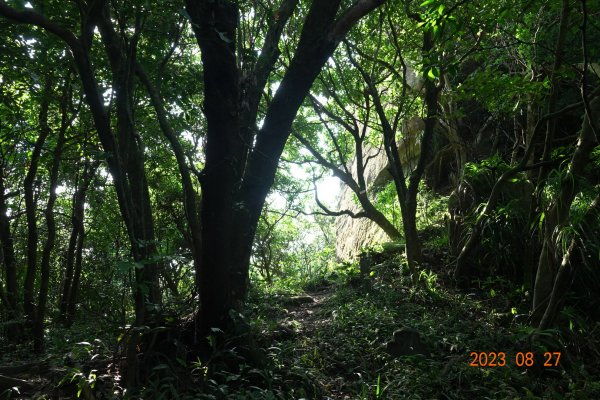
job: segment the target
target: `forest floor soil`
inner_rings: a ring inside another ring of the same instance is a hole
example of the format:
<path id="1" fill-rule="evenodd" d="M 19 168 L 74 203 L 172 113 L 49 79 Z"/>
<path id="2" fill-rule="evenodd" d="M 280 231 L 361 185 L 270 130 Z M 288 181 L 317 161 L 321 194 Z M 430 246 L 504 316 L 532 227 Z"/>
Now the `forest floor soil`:
<path id="1" fill-rule="evenodd" d="M 293 305 L 287 308 L 287 314 L 281 322 L 285 326 L 290 326 L 294 327 L 297 335 L 310 335 L 323 326 L 330 322 L 330 315 L 323 311 L 323 306 L 328 302 L 335 291 L 335 287 L 331 286 L 325 286 L 316 291 L 308 291 L 305 296 L 312 301 L 306 301 L 301 304 Z"/>

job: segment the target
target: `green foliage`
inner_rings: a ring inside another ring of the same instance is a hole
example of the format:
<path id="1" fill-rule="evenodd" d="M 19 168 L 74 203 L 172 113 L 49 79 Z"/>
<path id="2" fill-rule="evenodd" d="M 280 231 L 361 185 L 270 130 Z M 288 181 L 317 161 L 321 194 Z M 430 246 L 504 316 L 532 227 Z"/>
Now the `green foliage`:
<path id="1" fill-rule="evenodd" d="M 349 276 L 340 270 L 340 278 L 330 298 L 307 319 L 301 316 L 294 328 L 299 334 L 276 340 L 277 355 L 269 353 L 282 367 L 302 371 L 302 377 L 281 389 L 279 380 L 273 381 L 276 398 L 297 395 L 297 388 L 307 384 L 307 376 L 320 386 L 304 393 L 333 393 L 340 393 L 362 399 L 391 398 L 436 398 L 441 393 L 450 398 L 482 397 L 493 398 L 518 398 L 528 395 L 532 398 L 544 398 L 549 392 L 565 398 L 592 398 L 597 390 L 593 385 L 575 384 L 594 370 L 579 365 L 573 368 L 566 367 L 558 374 L 535 376 L 513 365 L 517 351 L 573 351 L 564 340 L 563 333 L 556 330 L 544 332 L 546 339 L 540 347 L 528 348 L 528 336 L 535 331 L 525 328 L 523 290 L 505 279 L 492 278 L 479 282 L 479 288 L 467 295 L 447 288 L 434 271 L 421 273 L 424 285 L 415 287 L 403 273 L 398 262 L 390 259 L 363 280 L 363 284 L 356 284 L 357 274 L 351 267 Z M 420 332 L 431 351 L 432 356 L 393 358 L 385 353 L 385 343 L 399 326 L 411 326 Z M 273 300 L 259 296 L 250 302 L 256 307 L 256 329 L 263 332 L 276 330 L 295 314 L 269 307 Z M 472 351 L 505 351 L 511 366 L 504 368 L 470 368 L 468 354 Z"/>
<path id="2" fill-rule="evenodd" d="M 487 215 L 482 215 L 488 197 L 501 174 L 507 171 L 510 167 L 498 154 L 477 163 L 467 163 L 464 170 L 464 181 L 460 187 L 461 192 L 457 193 L 453 202 L 457 201 L 462 204 L 462 209 L 455 211 L 465 215 L 463 222 L 468 226 L 475 224 L 479 219 L 483 218 L 480 246 L 473 257 L 478 265 L 483 266 L 480 273 L 489 274 L 499 274 L 512 277 L 518 280 L 523 279 L 523 262 L 526 258 L 524 242 L 524 236 L 517 236 L 514 232 L 527 232 L 529 228 L 528 223 L 530 199 L 532 188 L 525 174 L 519 174 L 508 183 L 500 193 L 497 206 Z"/>
<path id="3" fill-rule="evenodd" d="M 481 188 L 482 191 L 490 190 L 502 173 L 509 169 L 509 165 L 505 162 L 499 154 L 495 154 L 479 162 L 468 162 L 464 168 L 464 180 L 471 186 L 475 188 Z"/>
<path id="4" fill-rule="evenodd" d="M 393 182 L 389 182 L 382 188 L 377 188 L 375 195 L 375 199 L 374 204 L 386 217 L 395 226 L 401 226 L 401 212 L 395 186 Z"/>
<path id="5" fill-rule="evenodd" d="M 334 245 L 333 220 L 319 215 L 304 215 L 308 200 L 302 189 L 301 183 L 292 179 L 286 170 L 281 170 L 278 175 L 275 188 L 260 219 L 255 238 L 251 274 L 253 283 L 274 291 L 283 290 L 300 290 L 304 287 L 316 284 L 332 271 L 335 251 Z"/>
<path id="6" fill-rule="evenodd" d="M 521 75 L 510 75 L 496 69 L 487 68 L 483 70 L 477 71 L 469 76 L 464 82 L 460 83 L 455 94 L 458 100 L 476 100 L 494 115 L 510 115 L 520 108 L 525 102 L 534 102 L 538 101 L 548 94 L 548 81 L 532 81 L 529 77 Z"/>
<path id="7" fill-rule="evenodd" d="M 87 375 L 76 368 L 72 368 L 58 384 L 60 386 L 66 383 L 75 383 L 77 388 L 76 395 L 77 398 L 81 398 L 83 394 L 84 398 L 90 397 L 90 393 L 94 390 L 96 383 L 97 375 L 97 371 L 95 370 L 90 371 Z"/>
<path id="8" fill-rule="evenodd" d="M 448 208 L 448 201 L 449 197 L 437 194 L 432 191 L 422 182 L 420 185 L 419 192 L 417 198 L 417 228 L 420 230 L 430 229 L 444 226 L 444 218 L 446 215 Z"/>

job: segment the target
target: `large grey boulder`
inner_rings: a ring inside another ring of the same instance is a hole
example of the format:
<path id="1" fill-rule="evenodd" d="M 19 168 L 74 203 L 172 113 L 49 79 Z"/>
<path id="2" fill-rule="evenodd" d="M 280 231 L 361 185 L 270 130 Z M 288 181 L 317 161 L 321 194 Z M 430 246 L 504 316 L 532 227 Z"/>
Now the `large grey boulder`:
<path id="1" fill-rule="evenodd" d="M 377 244 L 388 242 L 390 239 L 378 225 L 366 218 L 353 218 L 346 215 L 336 218 L 336 255 L 339 261 L 350 261 L 359 255 L 363 248 Z M 388 162 L 385 150 L 381 147 L 367 147 L 363 150 L 365 163 L 364 170 L 366 185 L 369 191 L 383 187 L 393 179 L 388 170 Z M 402 123 L 402 132 L 397 139 L 399 148 L 400 159 L 405 168 L 414 166 L 420 154 L 420 138 L 424 125 L 422 118 L 413 118 Z M 361 208 L 356 199 L 353 191 L 348 187 L 344 185 L 338 199 L 338 209 L 359 212 Z M 356 171 L 356 160 L 353 160 L 349 168 L 355 175 Z"/>

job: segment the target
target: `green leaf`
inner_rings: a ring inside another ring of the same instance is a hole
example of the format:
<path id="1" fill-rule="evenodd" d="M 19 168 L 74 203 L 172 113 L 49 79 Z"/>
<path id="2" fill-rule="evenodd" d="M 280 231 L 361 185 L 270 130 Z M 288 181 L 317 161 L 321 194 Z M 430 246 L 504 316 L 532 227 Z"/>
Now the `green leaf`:
<path id="1" fill-rule="evenodd" d="M 545 89 L 549 89 L 551 88 L 551 84 L 549 79 L 550 78 L 546 77 L 543 82 L 542 84 Z"/>
<path id="2" fill-rule="evenodd" d="M 427 75 L 428 77 L 433 80 L 439 77 L 440 75 L 440 70 L 436 67 L 432 67 L 428 70 Z"/>
<path id="3" fill-rule="evenodd" d="M 430 5 L 434 3 L 436 1 L 434 0 L 425 0 L 424 2 L 420 4 L 421 7 L 425 7 Z"/>

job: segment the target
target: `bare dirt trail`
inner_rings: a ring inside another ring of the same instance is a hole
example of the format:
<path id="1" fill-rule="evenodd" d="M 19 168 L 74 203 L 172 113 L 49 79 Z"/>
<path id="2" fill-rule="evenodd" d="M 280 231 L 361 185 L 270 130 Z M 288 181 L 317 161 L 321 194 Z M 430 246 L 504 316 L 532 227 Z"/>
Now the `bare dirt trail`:
<path id="1" fill-rule="evenodd" d="M 305 295 L 292 297 L 287 300 L 285 306 L 287 310 L 287 314 L 282 321 L 282 325 L 294 330 L 295 334 L 306 335 L 313 333 L 321 327 L 329 322 L 330 316 L 322 310 L 323 306 L 334 293 L 335 289 L 333 286 L 327 286 L 313 292 L 308 292 Z"/>
<path id="2" fill-rule="evenodd" d="M 297 357 L 309 355 L 314 357 L 325 352 L 331 351 L 333 344 L 328 342 L 327 338 L 333 316 L 328 303 L 335 294 L 336 290 L 336 285 L 328 285 L 302 295 L 289 298 L 283 303 L 287 313 L 280 320 L 281 327 L 285 327 L 289 335 L 283 340 L 293 343 Z M 304 366 L 313 371 L 313 375 L 323 391 L 321 399 L 326 400 L 349 400 L 357 397 L 348 389 L 346 380 L 335 369 L 327 368 L 315 360 L 314 364 Z"/>

